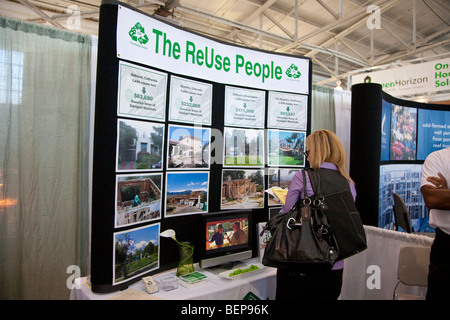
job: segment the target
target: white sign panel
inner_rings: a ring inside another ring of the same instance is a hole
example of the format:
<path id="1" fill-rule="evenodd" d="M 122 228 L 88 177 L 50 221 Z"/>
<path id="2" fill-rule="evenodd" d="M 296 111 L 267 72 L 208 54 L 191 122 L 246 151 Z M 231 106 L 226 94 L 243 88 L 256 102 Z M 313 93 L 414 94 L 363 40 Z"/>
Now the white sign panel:
<path id="1" fill-rule="evenodd" d="M 191 76 L 216 82 L 278 91 L 308 94 L 309 86 L 309 70 L 310 60 L 286 55 L 269 53 L 221 43 L 172 26 L 150 17 L 119 5 L 117 25 L 117 54 L 118 58 L 137 62 L 179 74 L 187 74 Z"/>
<path id="2" fill-rule="evenodd" d="M 169 120 L 198 124 L 211 125 L 212 93 L 212 85 L 208 84 L 172 76 L 171 78 L 170 93 L 170 113 Z"/>
<path id="3" fill-rule="evenodd" d="M 265 92 L 258 90 L 251 90 L 238 88 L 227 86 L 225 89 L 225 126 L 234 126 L 256 128 L 264 128 L 265 116 Z"/>
<path id="4" fill-rule="evenodd" d="M 118 100 L 118 115 L 144 119 L 151 119 L 161 121 L 165 121 L 166 96 L 167 82 L 167 74 L 155 71 L 135 65 L 122 62 L 120 62 L 119 67 Z"/>
<path id="5" fill-rule="evenodd" d="M 276 92 L 269 92 L 268 107 L 268 127 L 273 128 L 285 129 L 306 130 L 307 128 L 307 110 L 308 96 L 299 95 Z"/>
<path id="6" fill-rule="evenodd" d="M 402 67 L 368 73 L 360 74 L 352 76 L 352 84 L 364 83 L 366 78 L 369 77 L 371 83 L 378 83 L 382 85 L 383 91 L 393 96 L 418 95 L 441 91 L 446 91 L 450 90 L 450 59 L 445 59 Z"/>

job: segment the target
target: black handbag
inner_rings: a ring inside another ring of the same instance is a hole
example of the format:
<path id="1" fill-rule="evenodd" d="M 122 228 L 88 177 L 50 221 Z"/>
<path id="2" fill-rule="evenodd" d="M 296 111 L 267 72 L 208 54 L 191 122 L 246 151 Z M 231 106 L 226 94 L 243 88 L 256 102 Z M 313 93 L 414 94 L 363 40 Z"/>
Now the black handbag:
<path id="1" fill-rule="evenodd" d="M 339 255 L 331 229 L 325 216 L 320 213 L 315 204 L 318 204 L 317 199 L 308 197 L 306 193 L 306 178 L 305 171 L 302 170 L 304 185 L 304 199 L 300 199 L 294 207 L 287 213 L 280 213 L 270 219 L 261 234 L 267 230 L 271 233 L 271 237 L 266 246 L 262 261 L 262 265 L 279 268 L 292 268 L 304 270 L 311 267 L 331 269 Z"/>
<path id="2" fill-rule="evenodd" d="M 316 209 L 326 216 L 335 238 L 339 252 L 339 261 L 347 258 L 367 249 L 367 241 L 363 225 L 350 190 L 348 180 L 339 173 L 339 171 L 331 169 L 313 169 L 309 168 L 308 173 L 312 187 L 318 199 L 321 199 L 321 205 Z"/>

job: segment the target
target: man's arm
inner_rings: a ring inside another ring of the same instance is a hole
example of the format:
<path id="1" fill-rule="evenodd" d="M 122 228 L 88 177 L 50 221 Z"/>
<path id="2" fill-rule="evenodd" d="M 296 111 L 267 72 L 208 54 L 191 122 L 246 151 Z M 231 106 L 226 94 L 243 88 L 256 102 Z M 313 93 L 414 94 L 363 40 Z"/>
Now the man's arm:
<path id="1" fill-rule="evenodd" d="M 450 190 L 447 186 L 447 182 L 444 176 L 440 173 L 438 173 L 438 177 L 428 177 L 426 180 L 434 185 L 423 185 L 420 190 L 423 196 L 426 206 L 430 209 L 450 210 Z"/>

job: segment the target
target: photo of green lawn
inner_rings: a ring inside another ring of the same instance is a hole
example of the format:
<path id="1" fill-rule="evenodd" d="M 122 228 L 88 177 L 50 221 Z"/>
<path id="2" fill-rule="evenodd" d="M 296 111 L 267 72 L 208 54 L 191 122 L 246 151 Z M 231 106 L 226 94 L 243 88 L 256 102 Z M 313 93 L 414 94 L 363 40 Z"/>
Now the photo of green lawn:
<path id="1" fill-rule="evenodd" d="M 114 276 L 114 284 L 116 284 L 139 276 L 151 270 L 159 268 L 159 243 L 160 223 L 155 223 L 157 224 L 116 233 L 114 235 L 114 268 L 113 272 Z"/>
<path id="2" fill-rule="evenodd" d="M 304 132 L 277 130 L 268 130 L 268 166 L 296 166 L 301 167 L 305 165 L 305 158 L 302 152 L 304 151 L 305 145 L 306 133 Z"/>

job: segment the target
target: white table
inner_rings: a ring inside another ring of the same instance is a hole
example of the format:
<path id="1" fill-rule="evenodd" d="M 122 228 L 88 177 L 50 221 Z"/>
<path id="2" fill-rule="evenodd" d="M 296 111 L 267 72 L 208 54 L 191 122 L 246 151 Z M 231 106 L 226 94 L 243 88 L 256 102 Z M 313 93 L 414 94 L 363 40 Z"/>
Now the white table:
<path id="1" fill-rule="evenodd" d="M 157 293 L 151 294 L 147 294 L 140 280 L 133 284 L 126 290 L 122 292 L 116 292 L 104 294 L 93 293 L 89 285 L 86 277 L 76 279 L 76 285 L 71 291 L 70 300 L 98 300 L 119 299 L 128 294 L 136 294 L 138 298 L 158 299 L 169 300 L 242 300 L 248 295 L 257 297 L 262 300 L 271 300 L 275 299 L 276 282 L 276 269 L 267 267 L 253 274 L 249 274 L 237 279 L 227 279 L 208 269 L 200 269 L 195 263 L 195 271 L 199 271 L 207 276 L 207 280 L 203 283 L 197 284 L 187 288 L 179 284 L 177 289 L 167 292 L 160 289 Z M 175 269 L 151 276 L 156 280 L 168 275 L 176 276 L 176 269 Z M 259 263 L 259 260 L 254 258 L 243 262 L 248 265 Z"/>
<path id="2" fill-rule="evenodd" d="M 344 261 L 343 285 L 340 297 L 341 300 L 392 300 L 395 286 L 397 282 L 397 274 L 399 251 L 402 246 L 431 246 L 434 238 L 422 235 L 393 231 L 369 226 L 365 226 L 368 245 L 368 249 Z M 208 281 L 188 289 L 179 284 L 178 289 L 167 292 L 161 290 L 157 293 L 150 295 L 146 294 L 147 298 L 172 300 L 242 300 L 250 292 L 262 300 L 275 300 L 276 284 L 276 268 L 266 268 L 258 273 L 234 280 L 226 279 L 206 269 L 199 269 L 197 263 L 194 268 L 208 276 Z M 92 292 L 85 277 L 77 279 L 80 289 L 72 289 L 70 299 L 75 300 L 105 300 L 117 297 L 120 292 L 116 292 L 105 294 L 97 294 Z M 369 266 L 379 266 L 381 288 L 369 288 L 366 281 L 372 275 Z M 399 292 L 411 294 L 422 294 L 426 288 L 406 288 L 399 287 Z M 146 293 L 140 280 L 130 286 L 128 292 L 134 291 L 140 293 Z M 167 274 L 175 275 L 177 270 L 173 269 L 153 276 L 155 280 Z M 258 263 L 258 258 L 247 260 L 248 265 Z"/>

